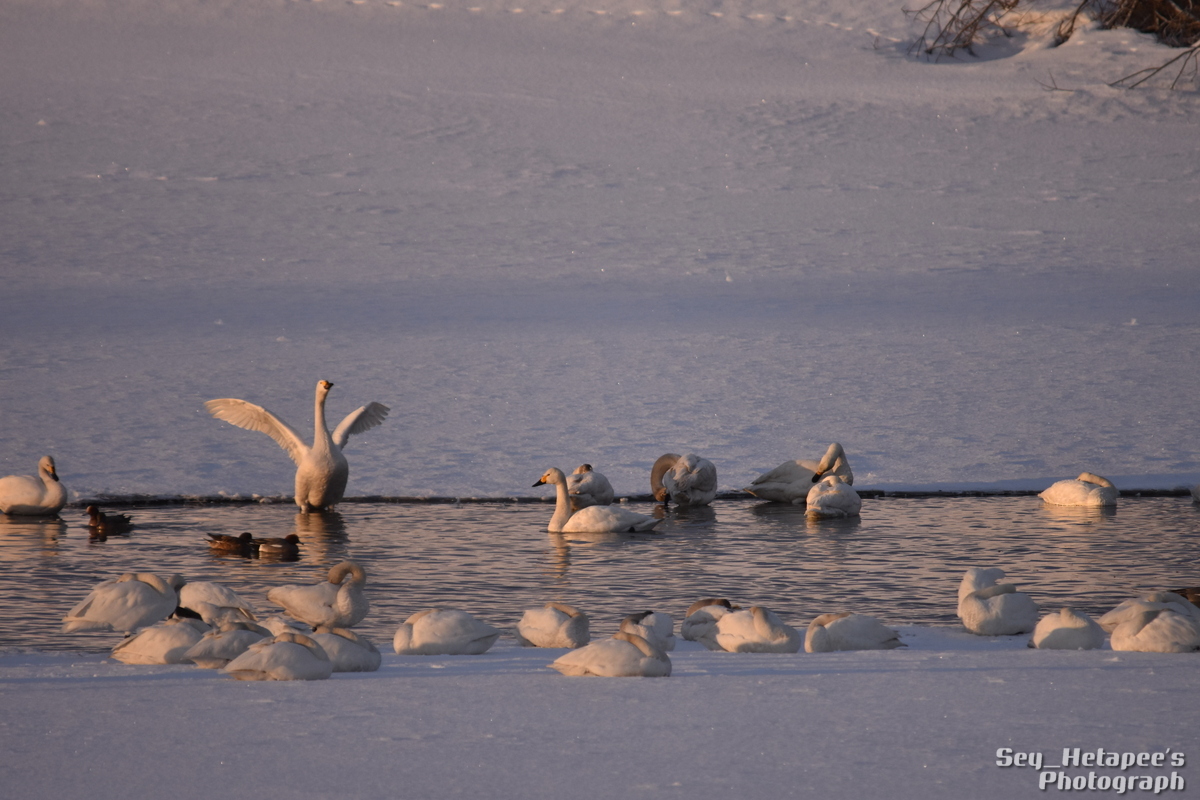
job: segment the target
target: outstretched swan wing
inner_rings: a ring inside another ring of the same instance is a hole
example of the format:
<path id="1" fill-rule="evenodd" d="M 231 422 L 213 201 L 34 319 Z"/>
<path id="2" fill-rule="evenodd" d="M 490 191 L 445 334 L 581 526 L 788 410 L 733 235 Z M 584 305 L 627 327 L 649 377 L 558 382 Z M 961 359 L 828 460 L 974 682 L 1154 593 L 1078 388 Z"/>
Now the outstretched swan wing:
<path id="1" fill-rule="evenodd" d="M 391 408 L 376 402 L 373 402 L 352 412 L 337 426 L 332 435 L 332 440 L 339 448 L 344 447 L 349 437 L 371 429 L 383 423 Z"/>
<path id="2" fill-rule="evenodd" d="M 244 429 L 266 433 L 284 449 L 298 466 L 309 448 L 301 439 L 295 430 L 264 408 L 240 399 L 223 398 L 207 401 L 204 406 L 214 417 Z"/>

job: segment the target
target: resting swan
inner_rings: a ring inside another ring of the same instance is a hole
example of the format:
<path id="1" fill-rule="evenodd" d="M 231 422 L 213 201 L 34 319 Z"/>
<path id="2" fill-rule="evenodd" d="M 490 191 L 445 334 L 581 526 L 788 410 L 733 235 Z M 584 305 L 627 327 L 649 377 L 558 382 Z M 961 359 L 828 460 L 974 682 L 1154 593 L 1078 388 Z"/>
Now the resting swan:
<path id="1" fill-rule="evenodd" d="M 683 638 L 689 641 L 699 641 L 715 629 L 715 625 L 719 619 L 739 607 L 732 605 L 728 599 L 720 598 L 703 598 L 690 606 L 685 613 L 685 618 L 681 624 L 680 631 Z"/>
<path id="2" fill-rule="evenodd" d="M 567 676 L 634 677 L 665 677 L 671 675 L 671 662 L 667 654 L 642 637 L 629 632 L 619 632 L 611 638 L 595 641 L 584 647 L 570 651 L 548 666 Z"/>
<path id="3" fill-rule="evenodd" d="M 402 655 L 477 655 L 486 652 L 500 636 L 501 631 L 478 620 L 468 613 L 457 609 L 432 608 L 414 614 L 400 625 L 394 637 L 393 646 L 396 653 Z"/>
<path id="4" fill-rule="evenodd" d="M 165 580 L 151 573 L 126 573 L 116 579 L 106 580 L 94 587 L 84 600 L 75 606 L 64 618 L 62 629 L 64 633 L 91 630 L 129 632 L 153 624 L 170 616 L 178 606 L 178 589 L 184 585 L 184 580 L 177 574 Z"/>
<path id="5" fill-rule="evenodd" d="M 57 476 L 54 459 L 47 454 L 38 461 L 38 476 L 12 475 L 0 478 L 0 512 L 10 515 L 49 516 L 57 514 L 64 506 L 67 500 L 67 492 Z"/>
<path id="6" fill-rule="evenodd" d="M 619 532 L 642 532 L 651 530 L 659 523 L 659 519 L 613 506 L 589 506 L 572 514 L 564 472 L 557 468 L 549 468 L 533 486 L 552 484 L 556 487 L 556 508 L 548 526 L 550 532 L 608 533 Z"/>
<path id="7" fill-rule="evenodd" d="M 178 606 L 195 611 L 206 624 L 215 627 L 224 622 L 254 622 L 256 618 L 253 606 L 229 588 L 217 583 L 202 581 L 193 581 L 185 584 L 178 592 Z"/>
<path id="8" fill-rule="evenodd" d="M 680 455 L 668 453 L 658 458 L 652 467 L 650 479 L 652 493 L 656 501 L 666 503 L 673 501 L 678 505 L 708 505 L 715 499 L 717 492 L 717 472 L 714 463 L 695 454 Z"/>
<path id="9" fill-rule="evenodd" d="M 804 460 L 787 461 L 756 479 L 744 491 L 768 501 L 800 504 L 805 502 L 812 485 L 829 473 L 835 474 L 848 484 L 853 484 L 853 474 L 841 445 L 835 442 L 831 444 L 819 462 Z"/>
<path id="10" fill-rule="evenodd" d="M 551 602 L 540 608 L 526 610 L 517 625 L 516 638 L 522 646 L 554 648 L 577 648 L 587 644 L 590 640 L 590 625 L 588 616 L 574 607 L 563 603 Z"/>
<path id="11" fill-rule="evenodd" d="M 782 622 L 776 614 L 765 607 L 753 606 L 748 609 L 730 612 L 720 617 L 709 634 L 698 640 L 709 649 L 743 653 L 797 653 L 803 643 L 798 631 Z"/>
<path id="12" fill-rule="evenodd" d="M 1048 504 L 1066 506 L 1087 506 L 1091 507 L 1116 505 L 1119 493 L 1115 486 L 1105 478 L 1089 472 L 1082 472 L 1077 479 L 1058 481 L 1038 495 Z"/>
<path id="13" fill-rule="evenodd" d="M 614 491 L 608 479 L 603 474 L 596 472 L 590 464 L 583 464 L 567 477 L 568 492 L 570 496 L 572 510 L 577 511 L 583 508 L 595 505 L 610 505 L 614 498 Z"/>
<path id="14" fill-rule="evenodd" d="M 334 672 L 370 672 L 377 671 L 381 665 L 382 657 L 376 646 L 364 636 L 360 636 L 347 628 L 320 626 L 311 636 L 325 651 L 329 657 Z"/>
<path id="15" fill-rule="evenodd" d="M 363 591 L 366 580 L 365 571 L 354 561 L 344 561 L 329 569 L 328 580 L 312 585 L 286 585 L 273 588 L 266 593 L 269 600 L 283 607 L 287 614 L 312 626 L 352 627 L 363 619 L 369 610 L 369 603 Z"/>
<path id="16" fill-rule="evenodd" d="M 225 622 L 203 634 L 200 640 L 184 653 L 184 657 L 202 669 L 220 669 L 249 649 L 250 646 L 265 638 L 273 638 L 266 629 L 252 623 L 238 622 Z"/>
<path id="17" fill-rule="evenodd" d="M 239 399 L 225 398 L 207 401 L 204 406 L 213 416 L 241 428 L 266 433 L 282 447 L 297 465 L 295 480 L 295 501 L 303 512 L 328 509 L 342 500 L 348 478 L 348 464 L 342 452 L 350 436 L 369 430 L 381 424 L 390 410 L 387 406 L 374 402 L 353 411 L 338 425 L 331 435 L 327 429 L 324 412 L 327 394 L 334 384 L 325 380 L 317 382 L 315 402 L 315 428 L 313 446 L 306 445 L 295 430 L 266 409 Z"/>
<path id="18" fill-rule="evenodd" d="M 1049 613 L 1039 621 L 1029 642 L 1029 647 L 1041 649 L 1061 649 L 1074 650 L 1097 649 L 1103 646 L 1105 639 L 1105 630 L 1087 614 L 1065 606 L 1057 612 Z"/>
<path id="19" fill-rule="evenodd" d="M 209 630 L 208 626 L 198 620 L 171 618 L 143 629 L 135 635 L 125 639 L 113 648 L 111 658 L 126 664 L 152 665 L 190 663 L 187 653 L 202 639 L 205 632 Z"/>
<path id="20" fill-rule="evenodd" d="M 898 633 L 870 616 L 846 612 L 819 615 L 815 618 L 807 629 L 805 640 L 805 651 L 809 653 L 843 651 L 892 649 L 904 646 L 899 640 Z"/>
<path id="21" fill-rule="evenodd" d="M 272 638 L 265 638 L 251 645 L 246 651 L 229 662 L 222 671 L 239 680 L 317 680 L 329 678 L 333 670 L 329 657 L 317 642 L 307 635 L 284 632 Z"/>
<path id="22" fill-rule="evenodd" d="M 629 615 L 622 620 L 619 627 L 620 631 L 635 634 L 645 639 L 660 650 L 671 651 L 676 648 L 676 639 L 674 635 L 674 620 L 669 614 L 662 612 L 643 611 Z"/>
<path id="23" fill-rule="evenodd" d="M 967 570 L 960 584 L 958 595 L 958 615 L 969 632 L 985 636 L 1014 635 L 1033 631 L 1037 624 L 1040 608 L 1028 594 L 1018 592 L 1013 584 L 997 584 L 1006 575 L 1000 568 L 973 568 Z"/>
<path id="24" fill-rule="evenodd" d="M 806 516 L 815 519 L 833 519 L 859 516 L 861 508 L 861 499 L 855 490 L 836 474 L 829 474 L 811 487 L 807 496 L 807 505 Z"/>
<path id="25" fill-rule="evenodd" d="M 1173 653 L 1189 652 L 1200 650 L 1200 624 L 1193 617 L 1165 608 L 1142 611 L 1118 625 L 1112 632 L 1110 642 L 1114 651 L 1127 651 Z"/>

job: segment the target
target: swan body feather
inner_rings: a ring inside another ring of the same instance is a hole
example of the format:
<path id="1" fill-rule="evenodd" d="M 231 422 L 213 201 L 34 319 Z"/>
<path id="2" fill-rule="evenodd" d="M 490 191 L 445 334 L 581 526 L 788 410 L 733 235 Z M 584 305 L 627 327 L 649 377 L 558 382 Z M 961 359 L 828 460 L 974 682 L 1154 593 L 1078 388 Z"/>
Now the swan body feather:
<path id="1" fill-rule="evenodd" d="M 1200 624 L 1192 617 L 1167 608 L 1143 610 L 1121 623 L 1112 631 L 1110 642 L 1113 650 L 1120 651 L 1171 653 L 1192 652 L 1200 649 Z"/>
<path id="2" fill-rule="evenodd" d="M 286 632 L 271 638 L 265 638 L 251 645 L 246 651 L 229 662 L 221 671 L 238 680 L 317 680 L 329 678 L 333 670 L 329 657 L 317 642 L 307 635 Z"/>
<path id="3" fill-rule="evenodd" d="M 716 621 L 738 607 L 731 605 L 729 600 L 721 598 L 703 598 L 688 608 L 680 627 L 681 636 L 687 641 L 700 641 L 715 629 Z"/>
<path id="4" fill-rule="evenodd" d="M 596 472 L 590 464 L 583 464 L 567 477 L 567 486 L 573 512 L 594 505 L 610 505 L 614 498 L 614 491 L 610 482 L 603 474 Z"/>
<path id="5" fill-rule="evenodd" d="M 111 657 L 123 663 L 144 665 L 190 663 L 186 653 L 200 641 L 205 632 L 209 630 L 208 626 L 198 620 L 171 618 L 152 625 L 125 639 L 113 648 Z"/>
<path id="6" fill-rule="evenodd" d="M 797 630 L 787 625 L 772 611 L 762 606 L 753 606 L 748 609 L 740 610 L 725 614 L 718 619 L 712 633 L 699 641 L 710 649 L 744 653 L 797 653 L 802 645 L 802 638 Z"/>
<path id="7" fill-rule="evenodd" d="M 1038 495 L 1046 502 L 1053 505 L 1100 507 L 1116 505 L 1119 493 L 1116 487 L 1104 477 L 1084 471 L 1075 479 L 1058 481 Z"/>
<path id="8" fill-rule="evenodd" d="M 807 496 L 807 505 L 806 516 L 815 519 L 833 519 L 859 516 L 862 505 L 860 495 L 836 474 L 829 474 L 812 485 Z"/>
<path id="9" fill-rule="evenodd" d="M 238 622 L 225 622 L 205 633 L 184 655 L 185 659 L 204 669 L 220 669 L 249 649 L 249 647 L 265 638 L 274 636 L 265 629 L 252 623 Z"/>
<path id="10" fill-rule="evenodd" d="M 333 672 L 370 672 L 377 671 L 381 664 L 382 656 L 376 646 L 368 639 L 346 628 L 321 626 L 311 636 L 324 649 L 332 664 Z"/>
<path id="11" fill-rule="evenodd" d="M 226 586 L 211 582 L 195 581 L 186 583 L 178 592 L 178 605 L 196 612 L 209 626 L 216 626 L 223 622 L 252 622 L 256 620 L 254 610 L 250 603 Z"/>
<path id="12" fill-rule="evenodd" d="M 1013 635 L 1030 632 L 1036 627 L 1040 608 L 1029 595 L 1018 591 L 1014 585 L 997 583 L 1006 575 L 1000 568 L 973 568 L 966 571 L 959 588 L 958 615 L 968 631 L 974 634 L 988 636 Z"/>
<path id="13" fill-rule="evenodd" d="M 400 625 L 394 637 L 393 646 L 396 653 L 402 655 L 477 655 L 486 652 L 500 636 L 501 631 L 478 620 L 468 613 L 457 609 L 432 608 L 416 613 Z"/>
<path id="14" fill-rule="evenodd" d="M 828 473 L 836 474 L 848 484 L 853 484 L 853 474 L 841 445 L 835 442 L 829 445 L 825 454 L 818 462 L 800 459 L 786 462 L 755 479 L 744 491 L 768 501 L 798 504 L 806 502 L 810 487 Z"/>
<path id="15" fill-rule="evenodd" d="M 805 635 L 805 651 L 809 653 L 843 651 L 892 649 L 903 646 L 896 631 L 886 626 L 871 616 L 847 612 L 819 615 L 810 624 Z"/>
<path id="16" fill-rule="evenodd" d="M 178 605 L 178 589 L 185 584 L 181 576 L 173 575 L 165 580 L 151 573 L 127 573 L 117 578 L 104 581 L 93 588 L 89 594 L 64 617 L 62 629 L 63 633 L 90 630 L 128 632 L 151 625 L 170 616 Z"/>
<path id="17" fill-rule="evenodd" d="M 344 561 L 329 569 L 328 580 L 312 585 L 286 585 L 273 588 L 266 593 L 269 600 L 283 607 L 287 614 L 314 627 L 323 625 L 347 628 L 359 623 L 369 611 L 369 602 L 364 593 L 366 574 L 360 565 L 352 561 Z"/>
<path id="18" fill-rule="evenodd" d="M 609 533 L 650 531 L 659 523 L 659 519 L 615 506 L 589 506 L 572 513 L 564 472 L 556 468 L 549 468 L 533 486 L 552 484 L 556 487 L 556 507 L 548 526 L 549 532 Z"/>
<path id="19" fill-rule="evenodd" d="M 574 607 L 561 603 L 551 602 L 540 608 L 529 609 L 525 611 L 516 628 L 516 637 L 521 646 L 528 646 L 552 648 L 577 648 L 587 644 L 590 640 L 590 625 L 588 616 Z"/>
<path id="20" fill-rule="evenodd" d="M 622 620 L 618 630 L 639 635 L 648 641 L 654 646 L 663 651 L 673 651 L 676 646 L 676 638 L 674 634 L 674 621 L 670 614 L 662 612 L 643 611 L 629 615 Z"/>
<path id="21" fill-rule="evenodd" d="M 651 468 L 651 491 L 656 500 L 662 502 L 673 502 L 682 506 L 701 506 L 710 504 L 717 496 L 717 473 L 715 465 L 710 461 L 692 453 L 681 456 L 669 452 L 660 457 Z"/>
<path id="22" fill-rule="evenodd" d="M 0 512 L 10 515 L 33 516 L 49 516 L 57 514 L 67 502 L 67 491 L 58 478 L 54 459 L 47 454 L 38 461 L 38 476 L 12 475 L 0 478 Z"/>
<path id="23" fill-rule="evenodd" d="M 619 632 L 611 638 L 594 641 L 584 647 L 568 652 L 548 666 L 567 676 L 632 677 L 665 677 L 671 675 L 671 662 L 667 654 L 642 637 L 628 632 Z"/>
<path id="24" fill-rule="evenodd" d="M 1077 650 L 1098 649 L 1103 646 L 1106 636 L 1104 629 L 1086 613 L 1066 607 L 1056 612 L 1049 613 L 1039 621 L 1030 640 L 1029 646 L 1040 649 L 1056 649 Z"/>
<path id="25" fill-rule="evenodd" d="M 1110 633 L 1119 625 L 1146 611 L 1162 609 L 1173 611 L 1200 622 L 1200 609 L 1180 594 L 1172 592 L 1150 592 L 1138 598 L 1127 599 L 1108 612 L 1101 616 L 1098 622 L 1103 630 Z"/>

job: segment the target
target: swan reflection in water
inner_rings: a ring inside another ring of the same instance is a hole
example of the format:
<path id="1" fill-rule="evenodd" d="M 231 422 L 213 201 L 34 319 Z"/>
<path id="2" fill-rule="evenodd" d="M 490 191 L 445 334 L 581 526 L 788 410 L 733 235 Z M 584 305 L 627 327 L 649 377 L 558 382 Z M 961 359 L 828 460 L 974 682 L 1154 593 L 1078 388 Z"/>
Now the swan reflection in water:
<path id="1" fill-rule="evenodd" d="M 301 541 L 301 555 L 310 560 L 322 563 L 344 560 L 349 557 L 348 545 L 349 539 L 344 518 L 338 511 L 318 511 L 306 513 L 297 513 L 294 518 L 294 533 L 298 535 Z"/>
<path id="2" fill-rule="evenodd" d="M 60 517 L 10 517 L 0 513 L 0 562 L 19 562 L 32 558 L 53 558 L 59 554 L 60 537 L 66 536 L 67 524 Z"/>
<path id="3" fill-rule="evenodd" d="M 1115 517 L 1118 512 L 1116 506 L 1075 506 L 1055 505 L 1039 501 L 1037 509 L 1039 516 L 1061 523 L 1091 524 Z"/>

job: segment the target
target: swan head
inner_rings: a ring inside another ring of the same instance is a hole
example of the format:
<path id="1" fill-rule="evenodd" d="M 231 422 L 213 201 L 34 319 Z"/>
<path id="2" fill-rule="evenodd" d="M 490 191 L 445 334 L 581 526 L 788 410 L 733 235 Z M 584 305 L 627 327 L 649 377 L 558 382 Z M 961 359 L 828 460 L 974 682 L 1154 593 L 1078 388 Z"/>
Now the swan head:
<path id="1" fill-rule="evenodd" d="M 347 576 L 350 576 L 350 584 L 361 586 L 367 581 L 365 571 L 360 565 L 353 561 L 344 561 L 331 568 L 328 577 L 329 583 L 341 585 L 345 580 Z"/>
<path id="2" fill-rule="evenodd" d="M 545 472 L 538 481 L 531 486 L 535 487 L 548 484 L 565 484 L 566 479 L 564 474 L 560 469 L 552 467 Z"/>
<path id="3" fill-rule="evenodd" d="M 830 444 L 820 462 L 817 469 L 814 473 L 812 480 L 813 484 L 819 482 L 829 470 L 834 469 L 838 460 L 844 457 L 844 450 L 840 443 L 835 442 Z"/>
<path id="4" fill-rule="evenodd" d="M 582 474 L 593 471 L 593 465 L 585 463 L 581 465 L 574 470 L 573 474 Z"/>
<path id="5" fill-rule="evenodd" d="M 57 481 L 58 479 L 55 462 L 52 456 L 47 455 L 40 458 L 38 464 L 40 473 L 47 475 Z"/>

